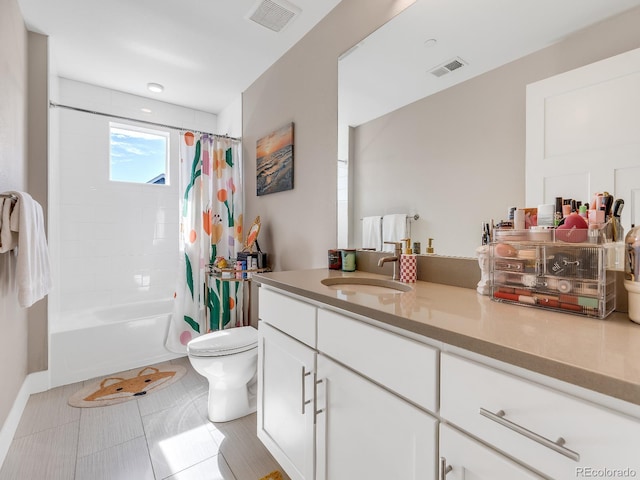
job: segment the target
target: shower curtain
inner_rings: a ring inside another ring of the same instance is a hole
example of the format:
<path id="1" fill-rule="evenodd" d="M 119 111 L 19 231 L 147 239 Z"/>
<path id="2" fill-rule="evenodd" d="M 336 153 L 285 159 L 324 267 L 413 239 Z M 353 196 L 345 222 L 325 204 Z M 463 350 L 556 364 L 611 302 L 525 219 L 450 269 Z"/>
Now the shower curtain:
<path id="1" fill-rule="evenodd" d="M 227 259 L 235 258 L 237 253 L 242 247 L 242 208 L 241 177 L 238 140 L 186 131 L 180 134 L 180 244 L 179 259 L 180 265 L 172 315 L 165 346 L 175 353 L 185 353 L 187 342 L 199 335 L 224 328 L 243 325 L 242 298 L 242 282 L 223 280 L 212 276 L 207 280 L 207 265 L 213 263 L 218 256 Z"/>

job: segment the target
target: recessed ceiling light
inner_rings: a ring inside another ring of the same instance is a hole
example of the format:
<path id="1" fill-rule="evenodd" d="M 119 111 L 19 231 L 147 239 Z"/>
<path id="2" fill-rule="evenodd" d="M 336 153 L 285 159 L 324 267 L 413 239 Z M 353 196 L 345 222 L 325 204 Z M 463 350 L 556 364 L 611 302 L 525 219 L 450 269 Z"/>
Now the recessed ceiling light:
<path id="1" fill-rule="evenodd" d="M 164 88 L 163 85 L 156 83 L 148 83 L 147 86 L 148 90 L 155 93 L 159 93 L 163 92 Z"/>
<path id="2" fill-rule="evenodd" d="M 147 113 L 148 114 L 152 113 L 152 110 L 148 108 L 141 108 L 141 110 L 143 113 Z"/>

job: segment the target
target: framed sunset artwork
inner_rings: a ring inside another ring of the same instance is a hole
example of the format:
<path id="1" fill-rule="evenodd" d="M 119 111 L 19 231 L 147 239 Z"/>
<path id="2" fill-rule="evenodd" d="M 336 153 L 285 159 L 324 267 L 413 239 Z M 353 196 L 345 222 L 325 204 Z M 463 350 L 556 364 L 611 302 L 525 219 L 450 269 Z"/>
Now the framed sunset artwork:
<path id="1" fill-rule="evenodd" d="M 257 195 L 259 196 L 293 189 L 293 164 L 294 124 L 290 123 L 264 137 L 260 138 L 257 142 L 256 157 L 257 179 Z"/>

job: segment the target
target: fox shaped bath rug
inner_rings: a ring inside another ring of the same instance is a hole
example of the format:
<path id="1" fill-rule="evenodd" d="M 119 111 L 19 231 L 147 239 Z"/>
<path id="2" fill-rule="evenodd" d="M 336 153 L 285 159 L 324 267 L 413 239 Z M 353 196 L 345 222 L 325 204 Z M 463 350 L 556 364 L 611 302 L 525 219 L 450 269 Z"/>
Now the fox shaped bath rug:
<path id="1" fill-rule="evenodd" d="M 87 381 L 84 387 L 72 395 L 68 400 L 68 404 L 74 407 L 95 407 L 106 406 L 144 397 L 168 386 L 179 380 L 187 372 L 185 367 L 168 363 L 164 363 L 114 374 L 109 377 Z"/>

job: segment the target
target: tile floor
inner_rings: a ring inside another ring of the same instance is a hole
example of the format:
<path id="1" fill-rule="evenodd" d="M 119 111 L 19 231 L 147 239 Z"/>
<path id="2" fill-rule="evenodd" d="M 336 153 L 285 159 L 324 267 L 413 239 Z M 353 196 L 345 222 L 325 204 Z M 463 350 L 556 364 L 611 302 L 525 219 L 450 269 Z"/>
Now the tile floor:
<path id="1" fill-rule="evenodd" d="M 84 384 L 80 383 L 56 388 L 30 397 L 0 473 L 0 480 L 213 480 L 257 480 L 275 470 L 283 471 L 256 437 L 256 414 L 233 421 L 213 424 L 207 420 L 207 381 L 192 369 L 189 360 L 185 357 L 171 361 L 187 367 L 187 374 L 174 384 L 145 397 L 112 406 L 91 408 L 76 408 L 68 406 L 66 399 Z"/>

